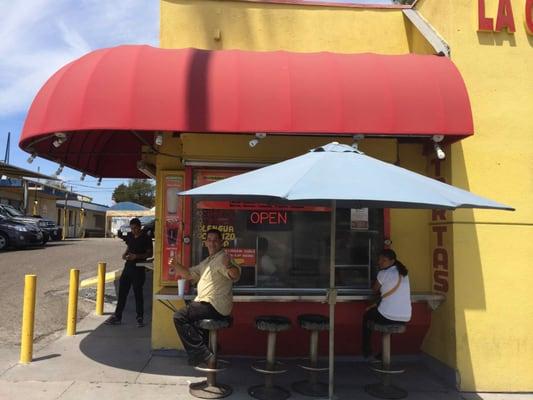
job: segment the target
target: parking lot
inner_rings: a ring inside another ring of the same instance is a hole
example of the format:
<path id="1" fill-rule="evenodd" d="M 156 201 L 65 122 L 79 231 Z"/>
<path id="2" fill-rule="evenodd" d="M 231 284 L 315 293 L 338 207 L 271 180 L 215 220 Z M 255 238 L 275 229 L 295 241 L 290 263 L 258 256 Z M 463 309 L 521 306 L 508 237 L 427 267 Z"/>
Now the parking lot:
<path id="1" fill-rule="evenodd" d="M 43 248 L 38 248 L 22 250 L 12 250 L 0 252 L 0 301 L 3 306 L 0 321 L 0 348 L 15 348 L 20 342 L 20 337 L 23 291 L 25 274 L 37 274 L 37 292 L 35 326 L 35 336 L 37 344 L 49 337 L 54 333 L 65 329 L 68 297 L 69 269 L 76 268 L 80 270 L 80 280 L 96 275 L 97 264 L 100 260 L 108 263 L 108 271 L 120 268 L 122 264 L 121 255 L 124 249 L 124 243 L 118 239 L 90 238 L 92 239 L 74 239 L 49 243 Z M 78 315 L 81 318 L 94 309 L 94 303 L 79 298 Z"/>

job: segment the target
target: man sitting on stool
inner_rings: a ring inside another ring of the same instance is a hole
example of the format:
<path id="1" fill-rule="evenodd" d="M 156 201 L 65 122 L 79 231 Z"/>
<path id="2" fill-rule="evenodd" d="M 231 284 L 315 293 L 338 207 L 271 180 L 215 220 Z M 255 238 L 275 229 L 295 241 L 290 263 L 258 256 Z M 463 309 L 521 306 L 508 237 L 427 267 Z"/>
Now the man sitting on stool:
<path id="1" fill-rule="evenodd" d="M 222 245 L 222 235 L 220 231 L 213 229 L 207 232 L 206 246 L 210 255 L 197 265 L 188 269 L 179 264 L 174 257 L 169 261 L 169 265 L 173 266 L 182 278 L 198 283 L 197 288 L 197 297 L 188 305 L 175 313 L 173 319 L 178 334 L 189 357 L 189 364 L 195 366 L 203 362 L 209 365 L 214 359 L 213 353 L 208 349 L 204 333 L 193 322 L 204 319 L 220 319 L 231 314 L 233 300 L 232 291 L 233 283 L 240 279 L 241 271 L 239 267 L 231 263 L 230 257 L 224 251 Z"/>

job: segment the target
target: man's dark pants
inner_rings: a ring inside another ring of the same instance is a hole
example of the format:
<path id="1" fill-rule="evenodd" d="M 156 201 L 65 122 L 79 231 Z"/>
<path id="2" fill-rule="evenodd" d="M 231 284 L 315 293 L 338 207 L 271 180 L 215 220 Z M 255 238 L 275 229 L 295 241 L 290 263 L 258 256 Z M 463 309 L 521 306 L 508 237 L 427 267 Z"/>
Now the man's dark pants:
<path id="1" fill-rule="evenodd" d="M 142 318 L 144 313 L 144 309 L 143 286 L 145 282 L 145 267 L 136 267 L 135 263 L 130 262 L 126 262 L 125 266 L 119 281 L 119 289 L 117 305 L 115 312 L 115 316 L 120 319 L 122 318 L 122 314 L 125 307 L 127 298 L 131 287 L 133 288 L 136 306 L 136 316 Z"/>
<path id="2" fill-rule="evenodd" d="M 205 330 L 195 327 L 194 322 L 204 319 L 219 319 L 224 318 L 210 303 L 204 302 L 198 302 L 192 301 L 185 307 L 177 311 L 173 317 L 176 330 L 189 357 L 189 361 L 193 363 L 205 361 L 210 357 L 211 353 L 208 347 L 208 334 Z"/>

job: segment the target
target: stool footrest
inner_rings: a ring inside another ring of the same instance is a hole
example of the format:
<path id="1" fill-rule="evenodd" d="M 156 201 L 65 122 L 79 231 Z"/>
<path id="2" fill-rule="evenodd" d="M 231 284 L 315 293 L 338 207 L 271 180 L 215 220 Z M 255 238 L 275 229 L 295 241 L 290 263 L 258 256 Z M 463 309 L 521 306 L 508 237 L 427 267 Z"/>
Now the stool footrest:
<path id="1" fill-rule="evenodd" d="M 401 374 L 405 372 L 405 369 L 389 370 L 381 368 L 375 367 L 371 367 L 370 369 L 378 373 L 392 375 Z"/>
<path id="2" fill-rule="evenodd" d="M 307 371 L 320 372 L 324 372 L 329 370 L 329 367 L 321 365 L 313 366 L 309 364 L 300 364 L 297 366 Z"/>
<path id="3" fill-rule="evenodd" d="M 229 367 L 230 363 L 228 361 L 224 360 L 218 359 L 216 363 L 215 368 L 196 366 L 194 368 L 199 371 L 204 372 L 220 372 L 225 370 Z"/>
<path id="4" fill-rule="evenodd" d="M 287 372 L 287 369 L 286 369 L 284 364 L 278 361 L 275 362 L 273 368 L 268 368 L 267 364 L 267 360 L 258 360 L 252 364 L 251 368 L 257 372 L 264 374 L 268 374 L 272 375 L 281 374 Z"/>

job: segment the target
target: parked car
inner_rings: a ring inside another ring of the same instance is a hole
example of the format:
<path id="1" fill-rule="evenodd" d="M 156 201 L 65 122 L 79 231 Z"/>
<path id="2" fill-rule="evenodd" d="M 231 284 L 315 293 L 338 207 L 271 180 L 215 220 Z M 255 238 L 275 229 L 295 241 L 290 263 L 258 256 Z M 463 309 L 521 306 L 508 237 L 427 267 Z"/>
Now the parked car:
<path id="1" fill-rule="evenodd" d="M 14 207 L 10 205 L 0 204 L 0 214 L 23 222 L 28 222 L 36 224 L 43 232 L 44 236 L 45 243 L 49 240 L 62 240 L 62 228 L 57 225 L 52 221 L 44 218 L 40 216 L 28 216 L 24 215 L 21 211 Z"/>
<path id="2" fill-rule="evenodd" d="M 3 204 L 0 204 L 0 214 L 10 220 L 37 227 L 41 230 L 42 234 L 42 243 L 43 245 L 47 243 L 50 237 L 49 232 L 42 229 L 39 226 L 38 220 L 36 218 L 28 217 L 24 216 L 22 213 L 12 206 Z"/>
<path id="3" fill-rule="evenodd" d="M 63 228 L 51 220 L 42 217 L 37 215 L 33 217 L 38 220 L 38 226 L 44 231 L 48 233 L 51 241 L 55 241 L 62 240 L 62 234 Z"/>
<path id="4" fill-rule="evenodd" d="M 20 248 L 23 247 L 44 245 L 43 238 L 43 232 L 35 224 L 18 221 L 0 214 L 0 251 L 4 250 L 10 247 Z"/>
<path id="5" fill-rule="evenodd" d="M 139 218 L 141 222 L 141 229 L 146 232 L 149 237 L 153 239 L 155 236 L 155 216 L 144 216 Z M 129 224 L 124 224 L 119 228 L 117 232 L 117 236 L 123 240 L 125 240 L 127 235 L 131 230 Z"/>

